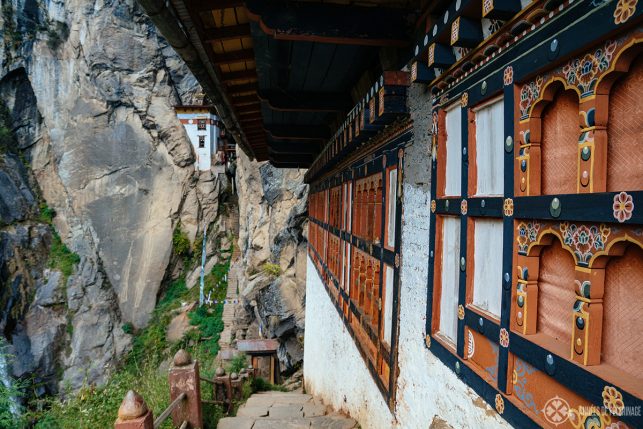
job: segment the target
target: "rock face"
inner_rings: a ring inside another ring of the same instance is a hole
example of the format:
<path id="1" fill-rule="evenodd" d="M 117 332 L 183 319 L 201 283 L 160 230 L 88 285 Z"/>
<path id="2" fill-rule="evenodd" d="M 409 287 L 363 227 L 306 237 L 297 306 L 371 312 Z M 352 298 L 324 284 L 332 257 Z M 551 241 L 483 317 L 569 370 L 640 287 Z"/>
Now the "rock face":
<path id="1" fill-rule="evenodd" d="M 142 328 L 149 320 L 162 282 L 169 274 L 173 231 L 179 220 L 192 240 L 203 225 L 211 223 L 217 215 L 219 184 L 210 172 L 195 174 L 193 149 L 172 108 L 177 104 L 193 104 L 200 90 L 194 78 L 132 0 L 3 0 L 0 21 L 0 97 L 9 111 L 16 149 L 22 154 L 31 171 L 27 172 L 17 156 L 3 155 L 0 165 L 0 258 L 4 335 L 13 346 L 15 376 L 35 371 L 49 382 L 48 389 L 55 390 L 56 371 L 63 371 L 63 384 L 76 388 L 85 383 L 101 383 L 118 358 L 128 347 L 131 340 L 121 327 L 126 323 Z M 53 229 L 37 220 L 38 194 L 56 213 L 53 222 L 63 242 L 81 258 L 73 274 L 66 281 L 59 271 L 47 271 L 47 255 Z M 23 253 L 31 258 L 28 266 L 19 266 Z"/>
<path id="2" fill-rule="evenodd" d="M 232 266 L 230 278 L 238 280 L 238 287 L 242 297 L 242 304 L 237 307 L 235 314 L 238 326 L 232 331 L 249 339 L 260 338 L 277 338 L 281 344 L 278 353 L 282 370 L 288 373 L 299 367 L 303 359 L 303 345 L 307 228 L 307 202 L 308 186 L 302 182 L 305 171 L 293 169 L 277 169 L 266 163 L 253 162 L 238 150 L 237 175 L 239 202 L 239 236 L 238 240 L 241 256 Z"/>

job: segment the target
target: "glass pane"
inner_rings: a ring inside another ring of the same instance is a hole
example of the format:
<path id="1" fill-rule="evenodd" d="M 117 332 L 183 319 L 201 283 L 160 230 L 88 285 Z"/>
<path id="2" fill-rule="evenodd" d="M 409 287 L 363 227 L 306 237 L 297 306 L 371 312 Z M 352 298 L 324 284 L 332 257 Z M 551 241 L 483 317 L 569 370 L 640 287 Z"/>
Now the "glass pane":
<path id="1" fill-rule="evenodd" d="M 460 232 L 460 218 L 445 217 L 443 223 L 441 288 L 440 303 L 439 332 L 450 340 L 455 344 L 457 336 L 457 314 L 459 283 Z"/>
<path id="2" fill-rule="evenodd" d="M 446 112 L 446 131 L 447 135 L 446 154 L 446 171 L 445 194 L 448 196 L 457 196 L 461 194 L 461 118 L 462 114 L 458 103 Z"/>
<path id="3" fill-rule="evenodd" d="M 390 346 L 390 341 L 392 333 L 392 320 L 393 298 L 393 289 L 394 271 L 392 267 L 388 265 L 385 265 L 385 295 L 383 304 L 384 308 L 384 318 L 383 341 Z"/>
<path id="4" fill-rule="evenodd" d="M 503 247 L 503 220 L 495 220 L 476 219 L 475 223 L 474 244 L 474 270 L 473 293 L 473 304 L 477 307 L 490 313 L 499 318 L 501 310 L 502 276 L 502 258 L 498 256 Z"/>
<path id="5" fill-rule="evenodd" d="M 504 147 L 504 101 L 501 99 L 475 112 L 476 114 L 476 155 L 477 177 L 477 195 L 502 195 L 504 188 Z"/>
<path id="6" fill-rule="evenodd" d="M 389 170 L 388 181 L 388 187 L 387 200 L 388 204 L 387 211 L 387 239 L 386 246 L 393 248 L 395 247 L 395 222 L 397 191 L 397 169 Z"/>

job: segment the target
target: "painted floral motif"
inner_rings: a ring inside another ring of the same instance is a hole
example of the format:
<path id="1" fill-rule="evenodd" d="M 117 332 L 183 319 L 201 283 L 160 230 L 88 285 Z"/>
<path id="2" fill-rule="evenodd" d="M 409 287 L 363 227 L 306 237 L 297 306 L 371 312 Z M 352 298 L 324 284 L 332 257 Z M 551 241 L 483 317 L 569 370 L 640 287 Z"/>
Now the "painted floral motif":
<path id="1" fill-rule="evenodd" d="M 625 192 L 621 192 L 615 195 L 613 201 L 613 214 L 614 218 L 618 220 L 618 222 L 622 223 L 631 218 L 633 213 L 634 207 L 633 197 Z"/>
<path id="2" fill-rule="evenodd" d="M 493 0 L 484 0 L 483 3 L 483 17 L 487 15 L 493 8 Z"/>
<path id="3" fill-rule="evenodd" d="M 508 217 L 513 216 L 514 210 L 514 204 L 512 199 L 510 198 L 504 199 L 503 210 L 504 215 Z"/>
<path id="4" fill-rule="evenodd" d="M 512 84 L 513 82 L 513 67 L 511 66 L 507 66 L 504 71 L 503 76 L 504 85 L 507 86 Z"/>
<path id="5" fill-rule="evenodd" d="M 611 386 L 605 386 L 602 394 L 604 407 L 612 414 L 618 416 L 622 414 L 624 408 L 624 404 L 622 394 L 615 387 Z"/>
<path id="6" fill-rule="evenodd" d="M 534 400 L 533 394 L 528 390 L 527 385 L 529 378 L 527 377 L 535 372 L 535 368 L 522 360 L 517 358 L 515 362 L 513 377 L 512 379 L 514 386 L 513 390 L 515 395 L 521 400 L 524 405 L 532 410 L 538 415 L 539 411 Z"/>
<path id="7" fill-rule="evenodd" d="M 467 355 L 467 359 L 471 359 L 475 353 L 475 342 L 473 334 L 469 331 L 468 330 L 468 334 Z"/>
<path id="8" fill-rule="evenodd" d="M 468 205 L 467 200 L 463 199 L 461 202 L 461 207 L 460 205 L 461 213 L 462 215 L 466 215 L 468 210 Z"/>
<path id="9" fill-rule="evenodd" d="M 629 20 L 634 14 L 637 6 L 638 0 L 619 0 L 616 7 L 613 15 L 615 24 L 622 24 Z"/>
<path id="10" fill-rule="evenodd" d="M 499 394 L 496 394 L 495 401 L 495 406 L 496 410 L 499 414 L 503 414 L 504 410 L 504 401 L 503 397 Z"/>
<path id="11" fill-rule="evenodd" d="M 516 370 L 514 368 L 512 375 L 512 384 L 515 386 L 518 380 L 518 375 Z"/>
<path id="12" fill-rule="evenodd" d="M 509 345 L 509 334 L 507 330 L 505 328 L 501 328 L 500 333 L 499 342 L 501 346 L 507 348 Z"/>
<path id="13" fill-rule="evenodd" d="M 464 320 L 465 312 L 464 308 L 462 305 L 458 305 L 458 319 L 460 320 Z"/>
<path id="14" fill-rule="evenodd" d="M 490 24 L 488 28 L 489 33 L 492 34 L 498 31 L 502 26 L 504 22 L 499 20 L 490 20 Z"/>
<path id="15" fill-rule="evenodd" d="M 438 131 L 438 116 L 437 112 L 433 112 L 432 117 L 432 133 L 433 135 L 437 135 Z"/>
<path id="16" fill-rule="evenodd" d="M 464 92 L 461 97 L 461 107 L 466 107 L 468 104 L 468 93 L 466 92 Z"/>
<path id="17" fill-rule="evenodd" d="M 591 226 L 570 224 L 566 222 L 560 223 L 560 231 L 563 237 L 564 244 L 571 247 L 577 259 L 578 264 L 582 266 L 587 266 L 590 260 L 596 251 L 604 250 L 606 241 L 610 233 L 610 229 L 604 225 L 597 226 L 593 225 Z"/>
<path id="18" fill-rule="evenodd" d="M 460 19 L 459 17 L 453 21 L 451 29 L 451 36 L 450 41 L 451 45 L 455 44 L 457 41 L 459 37 L 459 27 Z"/>
<path id="19" fill-rule="evenodd" d="M 607 428 L 611 422 L 611 418 L 609 414 L 601 411 L 595 407 L 585 407 L 585 409 L 580 408 L 578 409 L 570 408 L 567 413 L 569 421 L 574 429 L 581 429 L 594 428 L 598 429 Z"/>
<path id="20" fill-rule="evenodd" d="M 617 41 L 607 41 L 603 47 L 596 49 L 593 53 L 589 53 L 581 58 L 577 58 L 570 61 L 562 68 L 562 72 L 568 84 L 579 88 L 581 92 L 581 98 L 592 95 L 597 81 L 600 74 L 608 69 L 617 45 Z"/>
<path id="21" fill-rule="evenodd" d="M 539 97 L 543 82 L 543 76 L 538 76 L 535 80 L 526 84 L 521 88 L 520 99 L 520 109 L 521 115 L 520 120 L 528 118 L 532 104 Z"/>
<path id="22" fill-rule="evenodd" d="M 428 65 L 431 66 L 434 62 L 435 47 L 435 43 L 434 43 L 429 47 L 428 52 Z"/>
<path id="23" fill-rule="evenodd" d="M 436 201 L 434 200 L 432 200 L 430 206 L 431 212 L 434 213 L 435 213 L 436 209 Z"/>
<path id="24" fill-rule="evenodd" d="M 521 222 L 517 228 L 517 238 L 519 253 L 526 256 L 529 245 L 530 244 L 536 241 L 541 225 L 536 222 L 526 222 L 528 223 Z"/>

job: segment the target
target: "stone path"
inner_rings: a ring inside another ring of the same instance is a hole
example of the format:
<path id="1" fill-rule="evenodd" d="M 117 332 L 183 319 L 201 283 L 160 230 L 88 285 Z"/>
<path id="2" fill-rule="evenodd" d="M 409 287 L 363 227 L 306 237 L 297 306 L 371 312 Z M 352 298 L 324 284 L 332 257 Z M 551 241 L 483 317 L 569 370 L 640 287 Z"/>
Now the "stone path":
<path id="1" fill-rule="evenodd" d="M 233 335 L 232 329 L 234 322 L 235 304 L 230 304 L 226 303 L 223 310 L 222 319 L 224 324 L 224 328 L 221 334 L 219 342 L 220 349 L 219 356 L 225 360 L 229 360 L 234 352 L 232 345 Z M 227 229 L 233 232 L 235 239 L 233 246 L 233 252 L 231 258 L 231 263 L 233 263 L 239 258 L 240 253 L 236 239 L 239 233 L 239 223 L 238 206 L 230 203 L 229 208 L 233 210 L 226 224 Z M 228 283 L 226 295 L 227 300 L 238 300 L 238 281 L 234 269 L 228 272 Z"/>
<path id="2" fill-rule="evenodd" d="M 307 394 L 292 392 L 263 392 L 252 395 L 245 404 L 240 407 L 236 417 L 228 417 L 220 420 L 217 429 L 301 429 L 305 428 L 316 429 L 349 429 L 358 428 L 356 421 L 337 413 L 330 412 L 320 400 Z"/>

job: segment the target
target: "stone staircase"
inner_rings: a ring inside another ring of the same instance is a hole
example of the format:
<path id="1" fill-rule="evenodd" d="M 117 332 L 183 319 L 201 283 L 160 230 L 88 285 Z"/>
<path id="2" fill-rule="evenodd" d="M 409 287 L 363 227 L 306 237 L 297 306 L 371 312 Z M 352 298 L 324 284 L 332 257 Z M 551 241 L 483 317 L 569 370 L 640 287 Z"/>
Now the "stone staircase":
<path id="1" fill-rule="evenodd" d="M 222 360 L 229 360 L 235 352 L 232 346 L 233 338 L 233 329 L 235 317 L 235 309 L 236 305 L 232 302 L 224 304 L 222 319 L 224 324 L 224 328 L 221 334 L 219 342 L 220 349 L 219 356 Z M 231 258 L 231 264 L 234 264 L 240 258 L 240 250 L 237 244 L 236 239 L 239 233 L 239 217 L 236 196 L 234 196 L 234 201 L 230 201 L 228 206 L 230 213 L 226 220 L 226 229 L 231 232 L 235 238 L 233 242 L 233 252 Z M 231 301 L 239 300 L 238 287 L 238 278 L 235 270 L 228 271 L 228 282 L 226 296 L 226 300 Z"/>
<path id="2" fill-rule="evenodd" d="M 217 429 L 298 429 L 302 428 L 319 429 L 351 429 L 359 427 L 356 421 L 341 414 L 332 412 L 318 398 L 298 392 L 264 392 L 254 394 L 239 409 L 235 417 L 228 417 L 220 419 Z"/>

